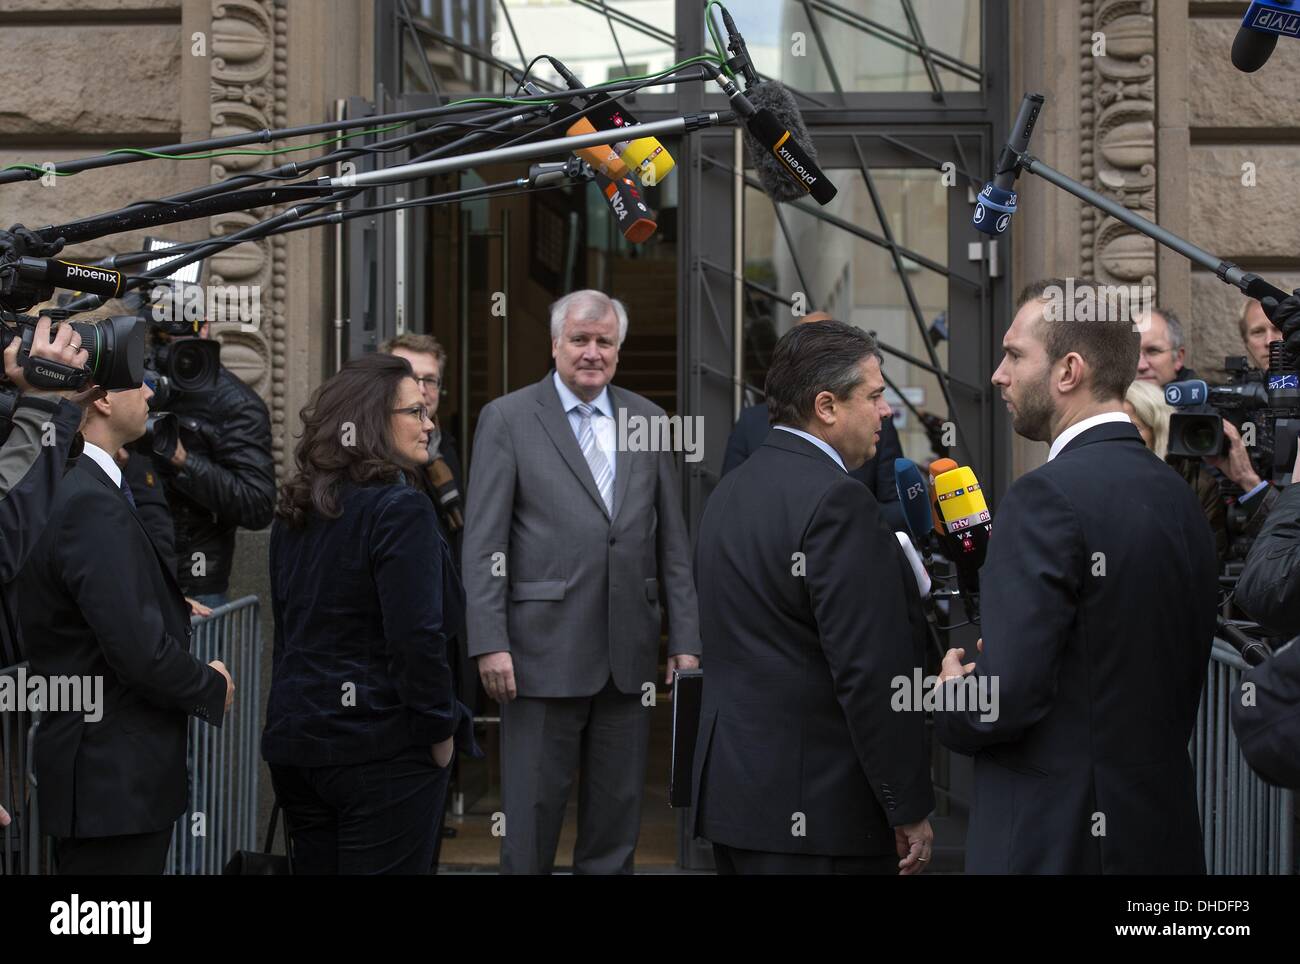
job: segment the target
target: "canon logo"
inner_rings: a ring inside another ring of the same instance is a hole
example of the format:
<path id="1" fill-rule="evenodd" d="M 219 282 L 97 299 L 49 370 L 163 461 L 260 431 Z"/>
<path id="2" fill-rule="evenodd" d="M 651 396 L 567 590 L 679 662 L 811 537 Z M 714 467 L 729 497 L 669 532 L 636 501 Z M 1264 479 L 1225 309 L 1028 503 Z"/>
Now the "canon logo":
<path id="1" fill-rule="evenodd" d="M 810 186 L 817 182 L 817 176 L 809 173 L 793 156 L 786 148 L 782 147 L 777 152 L 778 155 L 787 165 L 806 185 Z"/>
<path id="2" fill-rule="evenodd" d="M 40 365 L 34 365 L 33 368 L 36 373 L 46 377 L 62 381 L 64 377 L 63 373 L 58 372 Z"/>

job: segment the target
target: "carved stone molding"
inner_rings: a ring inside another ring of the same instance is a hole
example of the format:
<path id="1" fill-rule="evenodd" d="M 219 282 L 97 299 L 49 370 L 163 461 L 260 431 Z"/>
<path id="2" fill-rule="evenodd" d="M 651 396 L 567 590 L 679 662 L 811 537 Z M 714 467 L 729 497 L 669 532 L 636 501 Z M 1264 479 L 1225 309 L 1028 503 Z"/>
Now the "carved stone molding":
<path id="1" fill-rule="evenodd" d="M 1080 5 L 1081 59 L 1081 179 L 1095 189 L 1146 217 L 1154 217 L 1156 176 L 1155 92 L 1155 29 L 1153 0 L 1084 0 Z M 1082 206 L 1082 268 L 1102 283 L 1155 284 L 1156 246 L 1150 239 L 1089 205 Z M 1105 38 L 1105 56 L 1093 56 L 1097 34 Z"/>
<path id="2" fill-rule="evenodd" d="M 211 136 L 219 137 L 287 126 L 287 10 L 282 0 L 213 0 L 210 70 Z M 285 240 L 283 236 L 238 245 L 209 258 L 209 282 L 213 285 L 256 286 L 261 312 L 255 324 L 228 323 L 214 326 L 214 335 L 222 341 L 222 362 L 262 396 L 271 413 L 274 452 L 278 467 L 286 465 L 285 439 Z M 212 181 L 273 166 L 275 160 L 249 153 L 224 157 L 211 164 Z M 227 236 L 276 213 L 272 209 L 217 215 L 209 219 L 209 233 L 215 237 Z M 255 145 L 250 150 L 266 150 L 266 145 Z"/>

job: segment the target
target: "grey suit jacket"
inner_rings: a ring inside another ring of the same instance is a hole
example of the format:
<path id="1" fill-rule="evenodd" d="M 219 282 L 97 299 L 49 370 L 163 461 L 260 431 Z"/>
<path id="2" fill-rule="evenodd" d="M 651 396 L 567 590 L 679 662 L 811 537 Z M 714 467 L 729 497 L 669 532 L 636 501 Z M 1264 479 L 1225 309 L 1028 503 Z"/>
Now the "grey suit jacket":
<path id="1" fill-rule="evenodd" d="M 673 452 L 617 451 L 613 516 L 607 512 L 549 374 L 540 382 L 497 399 L 482 410 L 475 435 L 465 512 L 464 577 L 467 595 L 468 652 L 472 657 L 503 650 L 511 653 L 520 697 L 578 697 L 596 694 L 611 678 L 622 693 L 640 693 L 645 682 L 656 682 L 662 600 L 669 608 L 669 655 L 700 654 L 697 602 L 691 571 L 689 539 L 681 510 Z M 608 386 L 616 420 L 622 408 L 630 415 L 663 416 L 663 410 L 638 394 Z"/>

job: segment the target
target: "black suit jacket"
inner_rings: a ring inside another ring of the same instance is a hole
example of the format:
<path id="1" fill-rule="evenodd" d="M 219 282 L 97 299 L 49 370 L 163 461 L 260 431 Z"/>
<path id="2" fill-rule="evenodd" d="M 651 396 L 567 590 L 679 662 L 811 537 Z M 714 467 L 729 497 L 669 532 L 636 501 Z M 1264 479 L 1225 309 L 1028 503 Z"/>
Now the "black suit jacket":
<path id="1" fill-rule="evenodd" d="M 981 720 L 979 709 L 936 712 L 937 736 L 946 746 L 975 757 L 974 788 L 966 856 L 968 873 L 1204 873 L 1203 851 L 1188 743 L 1193 730 L 1215 626 L 1217 570 L 1213 537 L 1194 493 L 1179 474 L 1147 450 L 1132 423 L 1104 423 L 1080 433 L 1054 460 L 1016 480 L 998 507 L 987 559 L 980 573 L 983 646 L 972 677 L 989 687 L 997 679 L 996 720 Z"/>
<path id="2" fill-rule="evenodd" d="M 697 833 L 713 842 L 754 850 L 825 855 L 879 855 L 895 852 L 893 827 L 925 818 L 933 806 L 923 713 L 891 710 L 891 681 L 921 665 L 926 626 L 913 576 L 894 536 L 883 523 L 875 497 L 812 443 L 786 432 L 774 430 L 754 455 L 719 482 L 702 515 L 696 554 L 696 575 L 706 668 L 693 783 Z"/>
<path id="3" fill-rule="evenodd" d="M 892 418 L 883 420 L 876 454 L 857 469 L 850 471 L 849 475 L 866 485 L 874 494 L 886 523 L 892 531 L 907 531 L 894 476 L 894 462 L 903 456 L 900 440 Z M 741 464 L 761 446 L 771 430 L 767 405 L 763 403 L 743 409 L 728 440 L 722 470 L 724 476 Z"/>
<path id="4" fill-rule="evenodd" d="M 90 457 L 83 454 L 59 484 L 50 520 L 19 577 L 20 613 L 31 674 L 103 677 L 102 718 L 90 723 L 80 711 L 43 714 L 36 736 L 35 761 L 42 829 L 57 837 L 96 837 L 154 832 L 168 828 L 187 808 L 187 719 L 191 714 L 219 726 L 224 719 L 225 678 L 189 653 L 190 614 L 179 586 L 123 493 Z"/>

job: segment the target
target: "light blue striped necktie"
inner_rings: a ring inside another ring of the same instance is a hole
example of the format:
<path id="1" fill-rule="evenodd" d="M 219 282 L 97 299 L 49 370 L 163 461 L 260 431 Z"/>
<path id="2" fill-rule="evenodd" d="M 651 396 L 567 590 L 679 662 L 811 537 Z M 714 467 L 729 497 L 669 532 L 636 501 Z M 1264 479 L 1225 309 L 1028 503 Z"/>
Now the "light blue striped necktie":
<path id="1" fill-rule="evenodd" d="M 595 482 L 607 509 L 612 517 L 612 493 L 613 473 L 605 454 L 598 445 L 592 422 L 594 407 L 590 403 L 581 402 L 576 407 L 580 417 L 578 440 Z"/>

